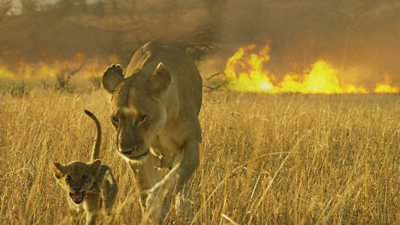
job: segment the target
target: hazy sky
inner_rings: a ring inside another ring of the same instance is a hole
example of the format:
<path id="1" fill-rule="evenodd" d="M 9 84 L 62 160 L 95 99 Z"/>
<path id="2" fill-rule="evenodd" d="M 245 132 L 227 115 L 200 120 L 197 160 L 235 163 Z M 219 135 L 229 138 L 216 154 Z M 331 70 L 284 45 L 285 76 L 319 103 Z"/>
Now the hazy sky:
<path id="1" fill-rule="evenodd" d="M 131 0 L 113 0 L 120 7 L 113 9 L 111 0 L 104 0 L 106 4 L 106 16 L 99 17 L 93 10 L 87 15 L 67 13 L 61 10 L 42 18 L 28 18 L 24 21 L 12 20 L 0 25 L 0 29 L 5 29 L 9 35 L 0 37 L 0 58 L 42 57 L 46 58 L 67 57 L 79 51 L 91 55 L 100 56 L 115 52 L 127 58 L 135 48 L 135 41 L 142 42 L 152 39 L 180 42 L 191 37 L 192 33 L 201 32 L 204 27 L 211 26 L 219 38 L 214 41 L 222 48 L 218 51 L 217 63 L 222 67 L 228 58 L 238 47 L 254 43 L 261 47 L 267 40 L 271 46 L 271 59 L 267 66 L 275 75 L 301 71 L 309 66 L 318 59 L 325 59 L 341 71 L 341 78 L 350 82 L 370 85 L 382 79 L 385 74 L 391 76 L 396 82 L 400 81 L 400 21 L 400 0 L 272 0 L 138 0 L 133 8 Z M 38 0 L 40 4 L 57 0 Z M 12 0 L 17 7 L 20 0 Z"/>

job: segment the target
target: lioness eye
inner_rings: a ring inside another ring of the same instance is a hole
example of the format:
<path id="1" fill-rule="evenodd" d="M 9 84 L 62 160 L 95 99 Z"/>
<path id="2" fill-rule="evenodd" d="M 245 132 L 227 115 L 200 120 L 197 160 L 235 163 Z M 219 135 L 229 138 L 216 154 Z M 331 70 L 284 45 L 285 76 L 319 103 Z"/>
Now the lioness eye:
<path id="1" fill-rule="evenodd" d="M 146 121 L 147 117 L 145 114 L 140 114 L 138 118 L 137 124 L 139 125 L 144 122 Z"/>
<path id="2" fill-rule="evenodd" d="M 114 116 L 113 117 L 112 115 L 111 120 L 114 125 L 118 125 L 119 121 L 118 117 Z"/>
<path id="3" fill-rule="evenodd" d="M 65 181 L 69 181 L 68 182 L 72 180 L 72 177 L 69 175 L 67 175 L 65 179 L 67 180 Z"/>

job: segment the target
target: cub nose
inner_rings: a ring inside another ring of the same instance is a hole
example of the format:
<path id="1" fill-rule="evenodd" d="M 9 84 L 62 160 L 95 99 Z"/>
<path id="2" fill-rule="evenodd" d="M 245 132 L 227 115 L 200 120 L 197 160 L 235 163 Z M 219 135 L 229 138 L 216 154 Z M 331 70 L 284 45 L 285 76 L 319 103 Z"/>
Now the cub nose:
<path id="1" fill-rule="evenodd" d="M 75 193 L 77 193 L 82 189 L 79 187 L 74 187 L 72 188 Z"/>

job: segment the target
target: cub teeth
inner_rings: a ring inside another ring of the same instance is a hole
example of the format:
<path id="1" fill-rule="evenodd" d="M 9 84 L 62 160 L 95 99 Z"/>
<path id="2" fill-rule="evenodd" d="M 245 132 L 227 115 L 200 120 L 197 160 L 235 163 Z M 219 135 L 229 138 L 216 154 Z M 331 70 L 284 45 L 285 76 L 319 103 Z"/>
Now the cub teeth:
<path id="1" fill-rule="evenodd" d="M 77 192 L 73 193 L 69 193 L 71 198 L 74 202 L 78 204 L 82 202 L 85 196 L 85 192 Z"/>

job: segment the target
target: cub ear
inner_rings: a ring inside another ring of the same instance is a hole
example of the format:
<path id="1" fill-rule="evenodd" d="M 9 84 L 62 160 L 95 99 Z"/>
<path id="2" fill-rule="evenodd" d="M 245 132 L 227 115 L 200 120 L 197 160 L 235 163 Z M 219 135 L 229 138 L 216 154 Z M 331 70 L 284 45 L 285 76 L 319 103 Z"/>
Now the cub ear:
<path id="1" fill-rule="evenodd" d="M 89 164 L 90 168 L 91 171 L 94 176 L 96 176 L 101 165 L 101 160 L 97 159 L 95 160 L 91 163 Z"/>
<path id="2" fill-rule="evenodd" d="M 124 77 L 122 67 L 118 64 L 114 64 L 110 66 L 109 66 L 103 74 L 101 83 L 102 83 L 103 88 L 108 92 L 112 94 L 115 90 L 118 85 L 119 84 L 123 81 Z"/>
<path id="3" fill-rule="evenodd" d="M 65 167 L 61 164 L 57 162 L 53 162 L 52 164 L 51 162 L 51 167 L 54 173 L 54 175 L 56 179 L 60 179 L 65 176 Z"/>
<path id="4" fill-rule="evenodd" d="M 167 89 L 171 82 L 171 76 L 169 72 L 165 67 L 161 61 L 157 66 L 152 75 L 148 80 L 150 92 L 154 95 L 158 97 Z"/>

